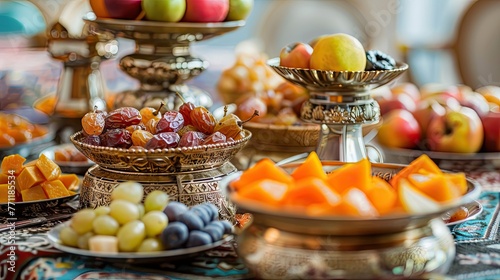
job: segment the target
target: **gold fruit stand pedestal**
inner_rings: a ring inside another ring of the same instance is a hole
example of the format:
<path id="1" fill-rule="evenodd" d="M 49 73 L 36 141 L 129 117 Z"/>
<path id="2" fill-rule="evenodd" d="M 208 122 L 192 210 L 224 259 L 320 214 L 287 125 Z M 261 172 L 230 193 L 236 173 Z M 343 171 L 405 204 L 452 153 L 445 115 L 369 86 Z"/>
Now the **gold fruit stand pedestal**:
<path id="1" fill-rule="evenodd" d="M 147 106 L 156 107 L 163 101 L 166 105 L 165 110 L 177 108 L 181 101 L 177 97 L 176 92 L 180 93 L 185 101 L 208 108 L 212 106 L 213 102 L 208 93 L 198 88 L 191 86 L 186 86 L 184 82 L 202 73 L 208 66 L 208 62 L 191 55 L 190 48 L 191 43 L 212 38 L 234 30 L 245 25 L 245 21 L 236 21 L 205 23 L 195 23 L 183 22 L 175 23 L 133 20 L 105 19 L 99 18 L 95 19 L 84 19 L 99 33 L 108 33 L 114 36 L 135 40 L 136 45 L 135 52 L 123 57 L 119 63 L 121 70 L 133 78 L 141 81 L 139 90 L 119 93 L 116 98 L 114 106 L 119 107 L 129 106 L 139 108 Z"/>

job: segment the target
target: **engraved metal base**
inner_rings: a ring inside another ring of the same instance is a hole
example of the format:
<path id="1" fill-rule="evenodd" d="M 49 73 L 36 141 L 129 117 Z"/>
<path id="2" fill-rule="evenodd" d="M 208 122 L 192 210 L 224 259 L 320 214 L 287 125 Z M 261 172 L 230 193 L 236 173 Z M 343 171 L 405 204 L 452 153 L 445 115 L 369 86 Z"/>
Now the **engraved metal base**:
<path id="1" fill-rule="evenodd" d="M 210 202 L 216 205 L 219 209 L 219 218 L 234 222 L 235 207 L 232 203 L 228 201 L 219 186 L 219 181 L 225 176 L 238 171 L 231 163 L 227 163 L 217 168 L 197 171 L 170 173 L 154 173 L 150 174 L 109 170 L 96 165 L 88 170 L 84 177 L 80 193 L 80 208 L 91 207 L 93 208 L 104 205 L 109 205 L 112 190 L 121 182 L 130 181 L 137 181 L 143 185 L 145 195 L 154 190 L 160 190 L 164 191 L 168 194 L 171 201 L 178 201 L 190 206 L 196 205 L 205 202 Z"/>
<path id="2" fill-rule="evenodd" d="M 300 233 L 289 232 L 258 224 L 256 220 L 238 236 L 238 253 L 248 268 L 254 272 L 259 279 L 410 279 L 416 279 L 428 273 L 436 273 L 443 274 L 447 272 L 454 258 L 455 248 L 453 238 L 441 218 L 435 218 L 424 226 L 390 234 L 384 234 L 370 237 L 360 236 L 312 235 Z"/>

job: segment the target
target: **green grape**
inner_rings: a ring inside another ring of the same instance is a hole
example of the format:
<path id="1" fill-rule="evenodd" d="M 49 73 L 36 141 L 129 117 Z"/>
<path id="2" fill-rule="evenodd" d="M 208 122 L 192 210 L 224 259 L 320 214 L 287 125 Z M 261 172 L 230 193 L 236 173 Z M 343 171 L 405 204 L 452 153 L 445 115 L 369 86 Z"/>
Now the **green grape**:
<path id="1" fill-rule="evenodd" d="M 111 209 L 107 206 L 100 206 L 96 208 L 95 207 L 94 211 L 96 215 L 96 216 L 107 215 L 109 214 L 110 210 Z"/>
<path id="2" fill-rule="evenodd" d="M 133 220 L 122 226 L 119 230 L 117 234 L 118 244 L 119 251 L 127 252 L 131 252 L 136 251 L 146 236 L 145 226 L 143 222 L 138 220 Z"/>
<path id="3" fill-rule="evenodd" d="M 140 203 L 143 197 L 143 187 L 140 183 L 132 181 L 127 181 L 125 182 L 119 183 L 112 192 L 111 195 L 111 201 L 119 199 L 129 201 L 135 204 Z"/>
<path id="4" fill-rule="evenodd" d="M 140 214 L 139 209 L 136 204 L 128 201 L 119 199 L 120 200 L 115 200 L 110 203 L 109 208 L 110 206 L 110 211 L 109 215 L 117 221 L 121 226 L 129 222 L 134 220 L 138 220 Z"/>
<path id="5" fill-rule="evenodd" d="M 64 245 L 74 247 L 78 247 L 78 242 L 79 236 L 77 232 L 70 227 L 63 227 L 60 232 L 59 235 L 59 237 L 61 241 Z"/>
<path id="6" fill-rule="evenodd" d="M 139 219 L 140 219 L 144 216 L 145 212 L 145 210 L 144 205 L 139 203 L 138 205 L 137 203 L 137 206 L 139 210 Z"/>
<path id="7" fill-rule="evenodd" d="M 101 235 L 108 235 L 112 236 L 116 235 L 120 225 L 119 224 L 115 219 L 108 215 L 102 215 L 97 217 L 96 217 L 93 222 L 93 230 L 96 234 Z"/>
<path id="8" fill-rule="evenodd" d="M 153 237 L 159 235 L 164 229 L 167 225 L 168 223 L 168 219 L 166 215 L 166 214 L 161 211 L 156 210 L 152 210 L 154 211 L 147 212 L 142 219 L 141 219 L 144 224 L 146 229 L 146 233 L 148 237 Z"/>
<path id="9" fill-rule="evenodd" d="M 92 231 L 93 227 L 92 225 L 93 221 L 96 216 L 94 210 L 90 208 L 86 208 L 79 211 L 74 214 L 71 220 L 71 226 L 75 231 L 77 233 L 80 235 L 84 234 L 90 231 Z"/>
<path id="10" fill-rule="evenodd" d="M 89 239 L 95 234 L 92 232 L 88 232 L 78 237 L 77 244 L 78 248 L 86 250 L 90 249 L 89 248 Z"/>
<path id="11" fill-rule="evenodd" d="M 163 211 L 163 210 L 167 205 L 169 201 L 169 197 L 168 194 L 162 191 L 158 190 L 154 190 L 146 196 L 144 203 L 144 205 L 146 213 L 150 211 L 156 210 Z"/>
<path id="12" fill-rule="evenodd" d="M 164 249 L 160 240 L 156 238 L 145 238 L 140 245 L 137 250 L 137 252 L 151 252 L 160 251 L 164 250 Z"/>

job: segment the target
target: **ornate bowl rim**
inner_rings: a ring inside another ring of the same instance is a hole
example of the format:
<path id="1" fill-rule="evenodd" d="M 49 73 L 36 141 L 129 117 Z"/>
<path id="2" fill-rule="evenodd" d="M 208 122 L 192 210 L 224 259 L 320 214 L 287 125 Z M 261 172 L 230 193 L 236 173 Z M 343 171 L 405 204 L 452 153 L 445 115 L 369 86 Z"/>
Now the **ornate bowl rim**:
<path id="1" fill-rule="evenodd" d="M 254 204 L 249 202 L 243 202 L 235 199 L 234 192 L 229 188 L 229 183 L 239 177 L 244 171 L 240 171 L 229 175 L 222 179 L 221 186 L 226 193 L 227 197 L 235 204 L 239 211 L 246 211 L 255 215 L 253 220 L 280 229 L 303 232 L 313 234 L 364 235 L 401 232 L 402 230 L 419 226 L 427 223 L 431 220 L 437 218 L 441 219 L 442 215 L 462 205 L 475 201 L 479 196 L 481 192 L 481 187 L 477 181 L 467 177 L 468 187 L 467 193 L 458 199 L 444 205 L 437 211 L 421 214 L 398 214 L 390 215 L 374 218 L 361 218 L 341 216 L 330 216 L 312 217 L 297 212 L 287 211 L 279 212 L 269 208 L 265 208 L 258 204 Z M 407 165 L 399 164 L 377 163 L 371 163 L 373 169 L 383 169 L 388 170 L 386 175 L 388 175 L 389 170 L 396 171 L 405 167 Z M 344 162 L 334 161 L 322 161 L 324 166 L 327 165 L 331 167 L 344 165 Z M 302 162 L 296 162 L 287 164 L 281 166 L 285 168 L 292 168 L 297 166 Z M 377 175 L 382 176 L 379 172 L 372 172 Z"/>

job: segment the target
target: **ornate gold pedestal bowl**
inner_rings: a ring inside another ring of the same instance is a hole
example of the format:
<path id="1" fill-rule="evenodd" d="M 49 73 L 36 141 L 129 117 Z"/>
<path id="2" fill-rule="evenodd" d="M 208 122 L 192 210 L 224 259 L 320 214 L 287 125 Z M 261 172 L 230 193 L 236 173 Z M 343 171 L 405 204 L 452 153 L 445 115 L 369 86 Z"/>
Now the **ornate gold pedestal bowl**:
<path id="1" fill-rule="evenodd" d="M 190 148 L 178 148 L 149 150 L 138 148 L 123 149 L 90 145 L 82 142 L 84 136 L 82 132 L 75 133 L 70 138 L 75 147 L 91 160 L 98 164 L 88 170 L 84 177 L 80 193 L 80 207 L 95 207 L 109 204 L 112 190 L 121 182 L 133 180 L 143 184 L 145 194 L 155 190 L 162 190 L 168 193 L 171 200 L 180 201 L 189 206 L 206 202 L 210 202 L 218 206 L 220 217 L 229 220 L 234 219 L 234 207 L 225 197 L 219 185 L 221 178 L 238 171 L 229 161 L 245 146 L 251 136 L 250 131 L 245 131 L 246 137 L 233 142 L 198 146 Z"/>
<path id="2" fill-rule="evenodd" d="M 250 203 L 236 200 L 229 195 L 240 211 L 252 213 L 252 221 L 237 237 L 239 255 L 258 278 L 267 279 L 425 279 L 425 274 L 446 273 L 450 266 L 455 254 L 455 247 L 453 238 L 441 215 L 478 197 L 480 193 L 480 186 L 472 180 L 468 180 L 468 192 L 458 200 L 444 206 L 438 211 L 415 215 L 396 214 L 372 219 L 337 216 L 315 217 L 293 213 L 281 212 Z M 404 166 L 401 165 L 372 163 L 373 174 L 388 180 Z M 226 188 L 230 182 L 240 176 L 240 172 L 227 176 L 221 184 Z M 344 163 L 324 160 L 323 165 L 332 170 Z M 285 169 L 293 169 L 299 165 L 296 163 L 284 165 Z"/>

